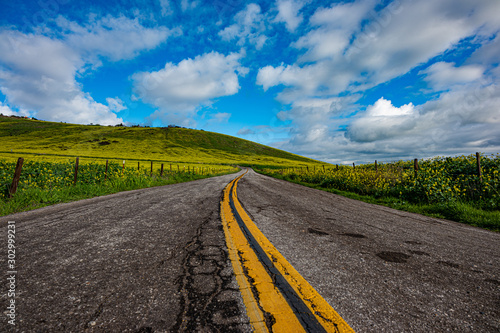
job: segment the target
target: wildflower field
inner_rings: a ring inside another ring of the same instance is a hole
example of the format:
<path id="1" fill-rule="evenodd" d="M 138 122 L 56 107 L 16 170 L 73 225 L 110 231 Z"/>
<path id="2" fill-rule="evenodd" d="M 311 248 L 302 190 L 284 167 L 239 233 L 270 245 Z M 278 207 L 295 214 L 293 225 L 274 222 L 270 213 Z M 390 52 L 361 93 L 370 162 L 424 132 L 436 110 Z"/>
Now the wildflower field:
<path id="1" fill-rule="evenodd" d="M 106 173 L 106 160 L 94 160 L 84 159 L 79 161 L 77 181 L 74 183 L 76 159 L 36 160 L 25 159 L 17 191 L 11 199 L 9 193 L 15 171 L 16 159 L 9 159 L 0 159 L 0 216 L 56 203 L 70 201 L 123 191 L 182 182 L 235 172 L 240 169 L 230 166 L 222 165 L 171 163 L 163 163 L 163 173 L 161 173 L 161 162 L 155 162 L 151 171 L 151 161 L 126 161 L 124 168 L 123 161 L 113 160 L 108 162 L 108 168 Z"/>
<path id="2" fill-rule="evenodd" d="M 390 206 L 451 219 L 500 231 L 500 155 L 480 156 L 482 178 L 479 177 L 475 155 L 452 157 L 439 157 L 418 161 L 418 172 L 414 168 L 414 161 L 401 161 L 383 164 L 368 164 L 357 166 L 338 166 L 299 168 L 261 168 L 259 171 L 265 174 L 290 181 L 332 191 L 341 191 L 372 198 L 371 202 L 386 204 Z"/>

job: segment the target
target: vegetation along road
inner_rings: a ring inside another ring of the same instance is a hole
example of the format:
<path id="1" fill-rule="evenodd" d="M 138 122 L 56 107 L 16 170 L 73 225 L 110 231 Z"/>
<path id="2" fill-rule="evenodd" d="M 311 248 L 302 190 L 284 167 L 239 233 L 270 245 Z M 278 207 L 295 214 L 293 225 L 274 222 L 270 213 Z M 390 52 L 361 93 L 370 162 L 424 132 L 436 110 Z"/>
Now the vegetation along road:
<path id="1" fill-rule="evenodd" d="M 0 217 L 0 232 L 5 236 L 10 225 L 15 224 L 16 239 L 15 327 L 5 319 L 0 322 L 0 331 L 75 332 L 248 332 L 253 331 L 324 332 L 498 332 L 500 328 L 500 234 L 457 223 L 399 211 L 354 200 L 243 170 L 239 173 L 160 187 L 126 192 Z M 10 296 L 2 291 L 2 307 L 6 309 Z M 1 255 L 0 266 L 7 267 L 7 255 Z"/>

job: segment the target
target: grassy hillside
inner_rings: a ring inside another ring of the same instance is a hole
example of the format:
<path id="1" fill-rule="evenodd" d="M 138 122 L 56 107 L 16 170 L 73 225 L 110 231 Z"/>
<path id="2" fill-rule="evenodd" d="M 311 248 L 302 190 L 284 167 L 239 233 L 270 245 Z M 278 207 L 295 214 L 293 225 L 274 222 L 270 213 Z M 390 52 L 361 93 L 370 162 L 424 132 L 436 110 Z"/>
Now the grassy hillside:
<path id="1" fill-rule="evenodd" d="M 116 127 L 93 125 L 78 125 L 0 116 L 0 157 L 18 156 L 28 154 L 44 154 L 50 156 L 72 156 L 113 159 L 140 160 L 148 160 L 172 162 L 239 164 L 252 164 L 281 166 L 292 165 L 308 165 L 322 163 L 307 158 L 238 138 L 211 132 L 181 128 L 160 128 Z"/>

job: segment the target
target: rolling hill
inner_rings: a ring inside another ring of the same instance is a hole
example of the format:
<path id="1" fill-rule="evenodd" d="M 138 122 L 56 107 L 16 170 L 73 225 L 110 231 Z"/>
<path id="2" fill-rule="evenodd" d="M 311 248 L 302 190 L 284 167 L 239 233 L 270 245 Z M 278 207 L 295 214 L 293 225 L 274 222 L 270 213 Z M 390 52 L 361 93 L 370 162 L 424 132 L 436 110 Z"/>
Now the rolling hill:
<path id="1" fill-rule="evenodd" d="M 169 162 L 212 163 L 250 165 L 270 165 L 280 166 L 324 164 L 324 163 L 242 139 L 212 132 L 175 127 L 161 128 L 115 126 L 81 125 L 52 122 L 4 116 L 0 116 L 0 156 L 4 157 L 31 154 L 54 156 L 75 156 L 93 158 L 163 161 Z"/>

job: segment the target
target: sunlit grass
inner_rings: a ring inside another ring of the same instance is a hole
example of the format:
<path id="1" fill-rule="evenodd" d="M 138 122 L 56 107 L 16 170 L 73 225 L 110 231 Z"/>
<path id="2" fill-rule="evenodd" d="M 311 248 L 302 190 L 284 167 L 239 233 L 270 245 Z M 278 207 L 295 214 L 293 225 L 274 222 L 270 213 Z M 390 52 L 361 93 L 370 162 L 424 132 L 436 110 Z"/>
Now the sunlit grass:
<path id="1" fill-rule="evenodd" d="M 12 161 L 0 160 L 0 216 L 41 207 L 57 203 L 66 202 L 108 194 L 124 191 L 183 182 L 231 173 L 238 171 L 237 167 L 222 165 L 190 164 L 180 164 L 164 165 L 163 173 L 161 173 L 161 165 L 154 165 L 151 173 L 151 163 L 140 164 L 135 167 L 127 166 L 123 167 L 123 162 L 112 161 L 108 163 L 108 169 L 106 174 L 105 163 L 82 160 L 79 164 L 77 180 L 74 184 L 75 166 L 75 161 L 60 161 L 56 162 L 42 161 L 29 161 L 24 162 L 17 193 L 10 199 L 9 191 L 13 176 L 16 163 Z"/>
<path id="2" fill-rule="evenodd" d="M 279 178 L 330 191 L 355 194 L 357 199 L 388 205 L 392 207 L 449 219 L 494 230 L 500 230 L 500 155 L 481 156 L 482 178 L 477 174 L 476 155 L 452 157 L 438 157 L 420 161 L 418 172 L 414 170 L 413 161 L 402 161 L 380 165 L 370 164 L 353 167 L 349 166 L 331 167 L 301 168 L 259 168 L 260 172 Z"/>

